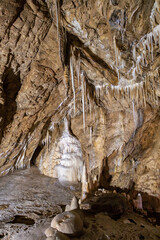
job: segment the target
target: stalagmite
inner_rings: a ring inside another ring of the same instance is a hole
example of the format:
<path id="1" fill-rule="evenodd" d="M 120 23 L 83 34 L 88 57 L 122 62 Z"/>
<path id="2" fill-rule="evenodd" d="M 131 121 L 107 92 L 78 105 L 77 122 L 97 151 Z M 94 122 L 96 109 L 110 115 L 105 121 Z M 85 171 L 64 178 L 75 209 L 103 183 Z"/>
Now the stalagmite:
<path id="1" fill-rule="evenodd" d="M 82 181 L 82 187 L 81 200 L 83 200 L 87 197 L 88 189 L 87 175 L 85 163 L 83 165 L 82 178 L 81 183 Z"/>
<path id="2" fill-rule="evenodd" d="M 138 193 L 137 198 L 137 209 L 142 210 L 143 208 L 142 201 L 142 197 L 140 193 Z"/>
<path id="3" fill-rule="evenodd" d="M 42 159 L 42 154 L 40 160 L 39 167 L 42 173 L 46 172 L 50 175 L 49 176 L 58 178 L 60 182 L 65 182 L 67 181 L 72 182 L 76 182 L 81 181 L 82 172 L 83 166 L 83 156 L 80 142 L 70 133 L 69 124 L 67 118 L 64 118 L 64 126 L 62 136 L 53 144 L 49 154 L 45 154 Z M 43 163 L 43 159 L 44 157 L 44 161 Z"/>

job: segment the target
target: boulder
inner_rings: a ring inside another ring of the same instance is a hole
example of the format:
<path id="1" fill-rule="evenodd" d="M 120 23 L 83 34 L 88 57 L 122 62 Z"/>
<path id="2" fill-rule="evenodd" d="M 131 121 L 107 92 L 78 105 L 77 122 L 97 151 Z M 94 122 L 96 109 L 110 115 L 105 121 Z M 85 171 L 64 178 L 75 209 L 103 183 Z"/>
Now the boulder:
<path id="1" fill-rule="evenodd" d="M 52 227 L 58 230 L 59 232 L 70 235 L 71 236 L 78 236 L 82 233 L 83 227 L 83 223 L 82 219 L 78 213 L 74 211 L 67 211 L 62 213 L 61 213 L 54 217 L 51 223 L 51 227 Z"/>
<path id="2" fill-rule="evenodd" d="M 70 205 L 66 205 L 65 210 L 65 211 L 69 211 L 77 209 L 79 209 L 79 205 L 78 200 L 75 196 L 72 198 L 71 204 Z"/>
<path id="3" fill-rule="evenodd" d="M 50 227 L 46 229 L 44 233 L 45 233 L 46 237 L 52 237 L 54 235 L 55 231 L 56 230 L 51 227 Z"/>
<path id="4" fill-rule="evenodd" d="M 79 209 L 78 199 L 74 196 L 72 199 L 70 207 L 70 211 L 71 210 Z"/>
<path id="5" fill-rule="evenodd" d="M 50 237 L 49 237 L 45 240 L 70 240 L 70 238 L 64 234 L 57 231 L 57 232 L 54 233 L 54 236 Z"/>
<path id="6" fill-rule="evenodd" d="M 65 211 L 70 211 L 71 209 L 70 210 L 70 205 L 67 204 L 65 208 Z"/>
<path id="7" fill-rule="evenodd" d="M 108 194 L 103 194 L 100 196 L 96 196 L 93 198 L 91 197 L 84 201 L 82 206 L 81 204 L 81 209 L 85 209 L 86 206 L 88 206 L 88 211 L 96 213 L 101 212 L 106 212 L 110 217 L 114 219 L 118 219 L 124 213 L 127 206 L 127 203 L 125 197 L 120 194 L 115 194 L 112 193 Z"/>

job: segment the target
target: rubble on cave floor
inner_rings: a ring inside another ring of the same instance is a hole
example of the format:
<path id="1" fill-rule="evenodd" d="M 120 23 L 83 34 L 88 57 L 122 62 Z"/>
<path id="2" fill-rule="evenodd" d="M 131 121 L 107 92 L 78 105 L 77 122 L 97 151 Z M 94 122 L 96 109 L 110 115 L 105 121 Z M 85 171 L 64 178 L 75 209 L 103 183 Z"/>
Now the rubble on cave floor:
<path id="1" fill-rule="evenodd" d="M 55 179 L 42 175 L 37 168 L 31 166 L 31 169 L 21 170 L 0 178 L 0 239 L 7 240 L 45 240 L 45 229 L 49 227 L 53 218 L 58 214 L 63 212 L 66 205 L 70 203 L 73 196 L 76 195 L 79 199 L 80 195 L 80 188 L 75 185 L 62 185 Z M 105 192 L 101 198 L 101 194 L 97 195 L 97 193 L 91 196 L 81 204 L 81 210 L 84 215 L 84 223 L 83 232 L 81 236 L 77 238 L 69 238 L 75 240 L 82 240 L 119 239 L 136 240 L 142 239 L 151 240 L 160 238 L 160 226 L 154 226 L 143 217 L 136 213 L 128 209 L 124 196 L 116 193 L 109 193 Z"/>

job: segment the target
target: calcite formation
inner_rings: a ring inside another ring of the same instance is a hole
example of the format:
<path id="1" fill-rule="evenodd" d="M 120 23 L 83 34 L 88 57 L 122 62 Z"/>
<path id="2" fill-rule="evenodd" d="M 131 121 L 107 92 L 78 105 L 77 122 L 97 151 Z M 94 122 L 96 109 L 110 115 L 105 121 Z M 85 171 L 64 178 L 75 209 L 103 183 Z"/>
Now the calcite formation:
<path id="1" fill-rule="evenodd" d="M 159 202 L 160 196 L 160 123 L 159 107 L 160 89 L 160 4 L 159 0 L 141 1 L 100 0 L 66 0 L 62 1 L 58 0 L 22 0 L 1 0 L 0 5 L 0 99 L 0 176 L 4 175 L 13 170 L 28 168 L 33 164 L 37 166 L 43 174 L 53 177 L 57 177 L 63 181 L 82 181 L 84 196 L 98 186 L 106 187 L 111 186 L 148 194 Z M 157 203 L 155 211 L 159 212 L 160 205 Z"/>

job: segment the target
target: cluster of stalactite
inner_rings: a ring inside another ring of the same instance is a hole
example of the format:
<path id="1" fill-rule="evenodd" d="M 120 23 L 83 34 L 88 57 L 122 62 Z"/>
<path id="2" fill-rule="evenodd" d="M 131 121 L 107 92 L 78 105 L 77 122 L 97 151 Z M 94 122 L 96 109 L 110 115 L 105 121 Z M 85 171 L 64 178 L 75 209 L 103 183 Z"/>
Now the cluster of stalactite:
<path id="1" fill-rule="evenodd" d="M 85 52 L 82 48 L 78 47 L 67 37 L 67 32 L 63 29 L 60 1 L 56 0 L 56 7 L 57 31 L 57 39 L 59 43 L 59 54 L 64 70 L 64 82 L 66 89 L 66 98 L 71 87 L 73 99 L 68 107 L 72 108 L 66 114 L 72 114 L 72 118 L 77 115 L 77 92 L 81 92 L 81 111 L 83 118 L 83 128 L 85 134 L 86 124 L 86 112 L 91 114 L 100 103 L 100 99 L 104 97 L 109 101 L 113 98 L 119 101 L 123 99 L 127 101 L 132 109 L 134 119 L 136 108 L 145 108 L 148 102 L 153 107 L 157 107 L 159 104 L 158 94 L 156 93 L 157 85 L 159 85 L 159 71 L 158 66 L 153 72 L 152 64 L 156 56 L 156 52 L 160 47 L 160 25 L 154 27 L 152 31 L 146 35 L 137 43 L 133 44 L 132 51 L 133 65 L 127 74 L 129 80 L 125 79 L 121 72 L 125 67 L 125 60 L 121 58 L 121 53 L 117 46 L 115 36 L 113 39 L 113 44 L 115 51 L 115 64 L 118 80 L 118 85 L 116 86 L 111 84 L 107 79 L 105 84 L 94 85 L 93 80 L 91 84 L 83 67 L 83 58 L 81 57 Z M 99 174 L 92 178 L 88 170 L 84 161 L 83 168 L 81 163 L 78 174 L 83 176 L 79 177 L 79 179 L 82 183 L 82 200 L 86 197 L 87 193 L 98 186 L 102 168 L 101 163 L 99 167 Z M 47 149 L 49 144 L 49 137 L 47 134 L 46 139 Z M 92 128 L 90 128 L 90 141 L 92 144 Z M 42 169 L 42 165 L 43 157 L 39 163 L 39 168 Z M 143 67 L 148 67 L 148 71 L 144 72 Z M 79 100 L 79 94 L 78 96 L 78 102 Z M 73 178 L 69 179 L 73 181 Z"/>
<path id="2" fill-rule="evenodd" d="M 121 53 L 117 45 L 115 36 L 113 39 L 113 44 L 115 52 L 115 68 L 117 73 L 118 83 L 116 86 L 111 84 L 107 78 L 105 83 L 94 86 L 94 81 L 91 82 L 83 68 L 84 65 L 82 56 L 85 55 L 85 48 L 78 46 L 76 46 L 63 26 L 61 11 L 61 1 L 57 0 L 55 2 L 56 9 L 57 29 L 57 40 L 59 43 L 59 54 L 64 71 L 64 80 L 66 99 L 69 93 L 69 89 L 73 97 L 68 111 L 66 115 L 71 114 L 72 119 L 79 113 L 79 109 L 77 109 L 77 100 L 81 102 L 81 112 L 82 114 L 84 135 L 87 127 L 86 124 L 86 114 L 88 111 L 92 117 L 94 111 L 97 106 L 102 106 L 100 102 L 105 98 L 110 102 L 112 98 L 118 101 L 125 100 L 128 102 L 133 111 L 133 119 L 135 114 L 136 108 L 145 108 L 148 102 L 153 107 L 159 106 L 159 99 L 156 91 L 159 84 L 159 67 L 153 70 L 152 67 L 157 52 L 160 48 L 160 25 L 153 28 L 152 32 L 146 34 L 138 43 L 133 44 L 132 51 L 133 65 L 127 74 L 128 78 L 125 79 L 121 72 L 125 67 L 125 60 L 121 58 Z M 80 164 L 76 162 L 77 168 L 73 163 L 73 170 L 74 174 L 70 175 L 69 181 L 82 181 L 82 200 L 86 197 L 87 193 L 98 186 L 103 165 L 100 164 L 98 174 L 92 178 L 83 159 L 82 152 L 79 151 L 78 159 Z M 50 176 L 62 178 L 62 176 L 67 168 L 68 167 L 65 162 L 65 158 L 61 160 L 64 162 L 57 167 L 57 171 L 53 171 L 52 167 L 53 155 L 55 154 L 50 148 L 50 132 L 54 132 L 48 129 L 46 132 L 46 138 L 43 140 L 42 145 L 46 145 L 46 147 L 51 153 L 47 164 L 50 168 Z M 24 168 L 24 160 L 27 143 L 24 143 L 24 145 L 16 163 L 15 168 Z M 66 126 L 60 140 L 64 144 L 63 137 L 70 138 L 70 134 Z M 45 169 L 43 161 L 44 156 L 42 154 L 39 163 L 39 168 L 41 172 L 45 172 Z M 72 151 L 69 147 L 69 141 L 66 146 L 66 149 L 64 145 L 63 157 L 72 152 Z M 93 131 L 92 126 L 89 126 L 90 130 L 90 142 L 92 145 L 92 133 Z M 50 10 L 51 15 L 53 15 L 53 5 L 52 3 Z M 80 148 L 78 141 L 74 140 L 79 147 Z M 144 67 L 148 70 L 144 72 Z M 60 104 L 62 105 L 65 100 Z M 75 155 L 76 160 L 77 155 Z"/>

